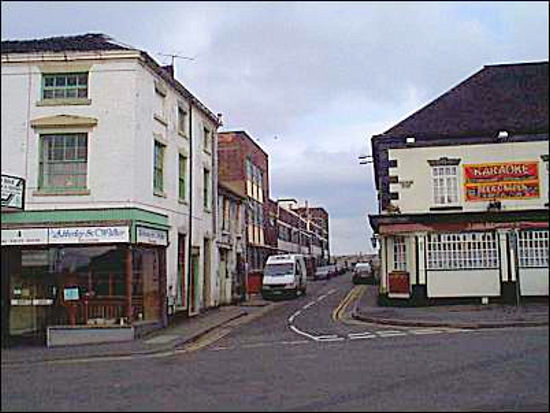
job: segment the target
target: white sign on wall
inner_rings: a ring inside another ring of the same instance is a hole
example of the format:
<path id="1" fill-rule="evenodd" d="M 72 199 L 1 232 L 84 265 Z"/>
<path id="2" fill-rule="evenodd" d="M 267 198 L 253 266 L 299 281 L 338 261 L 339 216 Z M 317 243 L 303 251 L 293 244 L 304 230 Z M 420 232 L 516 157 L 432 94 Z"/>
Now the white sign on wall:
<path id="1" fill-rule="evenodd" d="M 48 240 L 48 228 L 26 228 L 28 229 L 4 230 L 1 231 L 1 246 L 18 245 L 34 245 L 47 244 Z"/>
<path id="2" fill-rule="evenodd" d="M 50 228 L 48 231 L 49 244 L 78 244 L 101 243 L 130 243 L 130 238 L 129 227 L 125 226 L 111 226 L 107 227 L 82 227 L 60 228 Z"/>
<path id="3" fill-rule="evenodd" d="M 25 180 L 22 178 L 9 175 L 1 175 L 1 207 L 23 209 L 24 192 L 25 184 Z"/>
<path id="4" fill-rule="evenodd" d="M 145 243 L 149 244 L 167 246 L 168 244 L 168 236 L 166 231 L 162 230 L 148 228 L 137 226 L 136 243 Z"/>

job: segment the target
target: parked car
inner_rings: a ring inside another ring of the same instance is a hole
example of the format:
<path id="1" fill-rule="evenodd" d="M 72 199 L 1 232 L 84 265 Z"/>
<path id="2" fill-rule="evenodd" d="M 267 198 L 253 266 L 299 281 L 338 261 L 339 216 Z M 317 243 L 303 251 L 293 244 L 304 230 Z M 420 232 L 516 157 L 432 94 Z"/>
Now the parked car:
<path id="1" fill-rule="evenodd" d="M 355 284 L 374 284 L 375 280 L 374 273 L 371 264 L 367 262 L 358 262 L 355 266 L 352 272 L 352 282 Z"/>
<path id="2" fill-rule="evenodd" d="M 321 267 L 317 267 L 314 277 L 315 280 L 327 279 L 330 277 L 328 276 L 329 268 L 326 266 L 319 266 Z"/>

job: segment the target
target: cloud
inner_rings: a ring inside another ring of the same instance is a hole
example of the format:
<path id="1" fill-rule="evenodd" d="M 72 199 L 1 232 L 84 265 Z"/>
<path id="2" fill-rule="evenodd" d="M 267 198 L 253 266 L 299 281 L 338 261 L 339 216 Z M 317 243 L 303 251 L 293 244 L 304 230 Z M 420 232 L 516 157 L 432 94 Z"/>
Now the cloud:
<path id="1" fill-rule="evenodd" d="M 351 252 L 370 248 L 366 214 L 377 212 L 371 164 L 359 166 L 357 156 L 370 153 L 370 137 L 385 131 L 488 64 L 542 60 L 548 60 L 548 10 L 545 2 L 205 2 L 5 2 L 2 6 L 2 38 L 33 38 L 99 31 L 145 51 L 165 65 L 170 61 L 157 53 L 176 53 L 196 60 L 176 59 L 176 77 L 215 113 L 224 113 L 225 130 L 246 129 L 270 155 L 271 186 L 274 196 L 289 196 L 324 206 L 330 214 L 333 252 Z"/>

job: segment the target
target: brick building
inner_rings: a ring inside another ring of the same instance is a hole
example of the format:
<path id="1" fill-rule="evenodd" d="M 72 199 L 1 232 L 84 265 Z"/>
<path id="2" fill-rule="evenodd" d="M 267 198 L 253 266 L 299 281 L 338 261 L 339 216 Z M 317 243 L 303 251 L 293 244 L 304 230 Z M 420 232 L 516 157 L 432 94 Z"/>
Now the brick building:
<path id="1" fill-rule="evenodd" d="M 249 275 L 261 274 L 265 262 L 268 256 L 277 252 L 275 246 L 266 242 L 266 229 L 268 213 L 269 188 L 268 155 L 253 139 L 246 131 L 229 131 L 219 133 L 219 144 L 218 148 L 219 160 L 219 181 L 228 185 L 245 194 L 247 198 L 245 202 L 245 212 L 247 256 L 248 271 Z"/>

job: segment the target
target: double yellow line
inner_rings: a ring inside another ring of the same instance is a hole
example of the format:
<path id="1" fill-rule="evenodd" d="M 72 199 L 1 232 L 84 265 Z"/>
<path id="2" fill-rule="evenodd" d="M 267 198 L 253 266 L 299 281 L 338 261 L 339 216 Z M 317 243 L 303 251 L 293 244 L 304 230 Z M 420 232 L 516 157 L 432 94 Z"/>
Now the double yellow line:
<path id="1" fill-rule="evenodd" d="M 340 303 L 333 311 L 332 318 L 335 322 L 341 320 L 344 314 L 346 309 L 351 303 L 360 298 L 364 291 L 367 286 L 361 285 L 354 287 Z"/>

